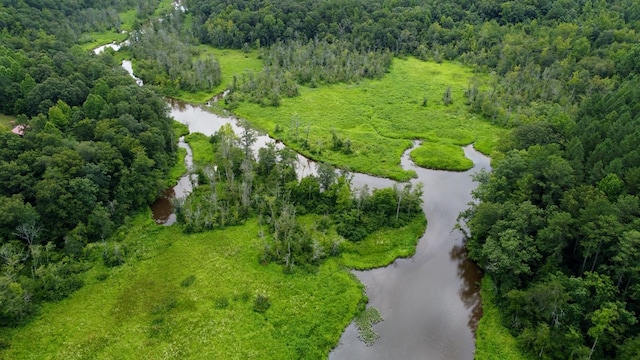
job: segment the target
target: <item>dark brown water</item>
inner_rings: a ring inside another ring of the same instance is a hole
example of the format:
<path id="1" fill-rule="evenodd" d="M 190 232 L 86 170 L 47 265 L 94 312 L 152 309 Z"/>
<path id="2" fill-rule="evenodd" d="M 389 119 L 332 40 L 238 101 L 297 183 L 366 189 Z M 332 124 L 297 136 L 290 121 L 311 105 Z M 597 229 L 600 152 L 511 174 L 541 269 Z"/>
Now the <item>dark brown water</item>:
<path id="1" fill-rule="evenodd" d="M 175 223 L 177 219 L 171 203 L 171 199 L 176 198 L 185 198 L 192 190 L 196 179 L 195 175 L 190 173 L 193 168 L 193 154 L 189 145 L 184 141 L 184 137 L 180 137 L 178 145 L 180 147 L 186 149 L 187 153 L 184 160 L 189 173 L 186 174 L 180 178 L 178 182 L 173 188 L 167 189 L 164 192 L 150 207 L 152 211 L 153 218 L 157 223 L 169 226 Z"/>
<path id="2" fill-rule="evenodd" d="M 464 148 L 467 157 L 474 161 L 475 166 L 472 170 L 462 173 L 429 170 L 416 167 L 405 152 L 402 161 L 403 168 L 415 170 L 419 177 L 414 182 L 424 182 L 424 208 L 428 221 L 427 230 L 419 242 L 416 253 L 412 258 L 399 260 L 387 267 L 368 271 L 355 271 L 356 275 L 366 286 L 370 304 L 378 308 L 385 320 L 373 327 L 380 337 L 372 346 L 368 346 L 357 338 L 358 334 L 354 324 L 349 325 L 343 334 L 339 345 L 330 355 L 330 359 L 387 359 L 470 360 L 474 358 L 475 343 L 474 332 L 482 312 L 477 285 L 481 276 L 477 267 L 467 259 L 460 232 L 453 230 L 458 214 L 465 209 L 471 200 L 470 192 L 477 185 L 472 182 L 471 174 L 482 168 L 489 168 L 489 159 L 476 151 L 470 145 Z"/>

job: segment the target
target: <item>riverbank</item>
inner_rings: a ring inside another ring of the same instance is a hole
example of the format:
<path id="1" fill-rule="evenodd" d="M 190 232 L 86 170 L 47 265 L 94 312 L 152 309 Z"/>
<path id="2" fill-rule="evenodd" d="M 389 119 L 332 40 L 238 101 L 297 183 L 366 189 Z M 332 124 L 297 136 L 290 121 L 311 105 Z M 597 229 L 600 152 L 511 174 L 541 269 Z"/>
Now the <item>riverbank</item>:
<path id="1" fill-rule="evenodd" d="M 130 228 L 121 230 L 115 240 L 135 255 L 122 269 L 105 269 L 87 282 L 91 286 L 99 286 L 99 282 L 112 282 L 106 287 L 92 288 L 106 303 L 85 294 L 85 288 L 66 303 L 81 313 L 84 308 L 92 309 L 85 316 L 105 321 L 103 328 L 81 316 L 79 321 L 96 325 L 90 333 L 75 330 L 84 327 L 69 316 L 57 317 L 64 309 L 52 307 L 34 323 L 53 325 L 42 335 L 37 324 L 30 324 L 24 337 L 16 334 L 8 354 L 19 356 L 29 347 L 27 339 L 42 338 L 53 353 L 86 350 L 89 355 L 111 357 L 111 349 L 149 354 L 150 358 L 172 350 L 175 356 L 190 358 L 212 357 L 240 353 L 238 357 L 289 358 L 294 357 L 323 358 L 338 341 L 339 334 L 363 306 L 362 285 L 343 269 L 346 264 L 331 258 L 314 273 L 282 274 L 282 267 L 269 265 L 264 267 L 257 262 L 259 247 L 254 219 L 239 227 L 187 236 L 177 232 L 180 226 L 160 230 L 150 227 L 149 221 L 136 219 Z M 381 266 L 393 262 L 396 254 L 409 256 L 424 228 L 423 221 L 405 229 L 372 235 L 345 252 L 351 254 L 350 266 L 362 268 Z M 267 295 L 272 306 L 262 317 L 256 315 L 251 303 L 260 295 Z M 66 344 L 51 345 L 52 338 L 61 338 L 67 333 L 74 334 Z M 281 290 L 292 281 L 302 282 L 294 294 Z M 245 351 L 227 347 L 234 337 L 241 337 L 236 341 Z M 382 241 L 386 242 L 384 250 L 366 258 Z M 153 251 L 154 241 L 136 242 L 148 238 L 147 231 L 157 242 L 157 252 Z M 458 275 L 451 283 L 454 295 L 460 286 Z M 110 316 L 121 314 L 122 307 L 125 313 L 115 322 L 105 320 Z M 468 332 L 467 323 L 456 321 L 454 326 Z M 392 324 L 404 321 L 405 316 L 387 319 Z M 216 312 L 210 309 L 233 309 L 233 313 Z M 425 198 L 440 189 L 430 186 Z M 395 338 L 384 335 L 382 340 L 386 345 Z M 173 270 L 169 259 L 183 265 Z M 459 261 L 446 259 L 448 263 L 456 269 Z M 201 277 L 210 277 L 216 281 L 198 282 Z M 310 318 L 300 318 L 299 312 L 313 314 Z M 218 244 L 205 246 L 197 243 L 208 241 Z M 436 222 L 433 226 L 441 229 L 447 225 Z M 327 293 L 315 289 L 328 285 Z M 98 310 L 92 306 L 93 301 L 102 304 Z M 226 277 L 245 280 L 239 284 Z M 228 289 L 221 283 L 229 282 L 234 286 Z M 193 336 L 189 332 L 203 333 L 203 337 Z M 384 318 L 388 313 L 389 307 L 382 309 Z M 458 314 L 467 318 L 466 309 Z M 282 333 L 288 340 L 282 344 Z M 435 251 L 428 256 L 441 256 Z M 311 298 L 297 293 L 312 294 Z M 114 328 L 124 329 L 114 334 Z M 197 342 L 187 339 L 190 334 Z M 249 289 L 248 293 L 241 291 L 236 289 Z M 341 301 L 335 297 L 346 295 Z M 228 246 L 219 247 L 218 241 Z M 410 309 L 405 314 L 416 314 Z M 433 240 L 424 246 L 433 246 Z M 193 269 L 190 274 L 181 271 Z M 205 349 L 192 349 L 204 345 Z M 266 274 L 258 274 L 258 268 Z M 440 275 L 436 270 L 431 275 Z M 234 239 L 230 245 L 227 239 Z"/>
<path id="2" fill-rule="evenodd" d="M 490 278 L 485 276 L 482 281 L 480 294 L 482 299 L 483 309 L 483 315 L 478 324 L 476 335 L 476 345 L 475 360 L 531 360 L 532 358 L 526 355 L 519 347 L 516 340 L 502 323 L 501 316 L 495 302 L 495 297 L 493 289 L 493 284 Z"/>
<path id="3" fill-rule="evenodd" d="M 93 267 L 83 275 L 84 287 L 61 302 L 46 304 L 38 317 L 22 328 L 2 329 L 0 340 L 11 345 L 0 353 L 0 357 L 22 359 L 32 357 L 34 346 L 42 358 L 161 358 L 208 358 L 323 359 L 337 343 L 342 331 L 362 308 L 365 301 L 362 285 L 347 269 L 348 263 L 359 261 L 366 268 L 386 265 L 398 255 L 410 256 L 425 227 L 424 216 L 399 229 L 380 231 L 361 241 L 344 247 L 342 256 L 329 258 L 313 272 L 299 270 L 287 275 L 280 264 L 263 265 L 258 261 L 264 245 L 257 220 L 253 218 L 241 225 L 194 235 L 186 235 L 180 225 L 165 227 L 156 225 L 148 212 L 136 217 L 108 240 L 108 246 L 118 249 L 126 260 L 122 266 L 110 267 L 103 265 L 99 247 L 89 245 L 84 255 L 93 262 Z M 201 117 L 205 115 L 201 110 L 184 104 L 174 104 L 176 117 L 193 126 L 208 126 L 207 134 L 220 125 L 203 118 L 202 124 L 181 117 L 187 115 Z M 201 140 L 201 146 L 194 146 L 194 159 L 200 159 L 212 150 L 208 138 L 202 135 L 192 135 Z M 257 298 L 268 298 L 270 306 L 265 312 L 254 311 Z M 300 220 L 310 226 L 319 222 L 318 215 L 307 215 Z M 173 126 L 177 136 L 185 134 L 184 126 Z"/>
<path id="4" fill-rule="evenodd" d="M 280 264 L 261 265 L 258 260 L 262 246 L 257 221 L 252 219 L 243 225 L 192 235 L 184 235 L 181 226 L 157 226 L 146 212 L 116 234 L 117 242 L 127 253 L 127 263 L 115 268 L 96 266 L 86 274 L 84 287 L 62 302 L 46 304 L 38 317 L 22 328 L 4 330 L 0 337 L 10 339 L 11 347 L 0 353 L 5 358 L 26 359 L 31 357 L 36 347 L 40 358 L 131 358 L 150 359 L 163 358 L 288 359 L 293 358 L 324 359 L 337 342 L 342 331 L 353 318 L 364 300 L 361 284 L 345 269 L 341 258 L 330 258 L 313 273 L 299 272 L 284 274 Z M 415 230 L 408 226 L 384 237 L 403 244 L 416 240 Z M 254 301 L 259 294 L 267 295 L 271 305 L 264 314 L 253 311 Z M 370 261 L 371 266 L 380 265 Z"/>
<path id="5" fill-rule="evenodd" d="M 481 117 L 470 112 L 465 102 L 465 91 L 474 79 L 481 84 L 488 81 L 489 76 L 474 74 L 471 69 L 452 62 L 439 63 L 422 61 L 414 58 L 401 59 L 395 58 L 388 74 L 378 80 L 364 80 L 355 84 L 339 84 L 320 86 L 316 88 L 300 87 L 300 95 L 292 98 L 283 98 L 279 107 L 266 106 L 245 102 L 241 103 L 233 112 L 305 156 L 341 167 L 348 167 L 354 171 L 405 181 L 416 175 L 400 168 L 400 157 L 411 145 L 414 139 L 422 139 L 425 149 L 416 149 L 412 155 L 421 166 L 435 169 L 461 171 L 470 169 L 472 165 L 460 150 L 460 147 L 474 143 L 475 148 L 485 154 L 491 154 L 506 130 L 496 126 Z M 442 96 L 449 88 L 454 103 L 448 105 L 443 104 Z M 442 156 L 436 157 L 430 156 L 435 145 Z M 343 150 L 346 141 L 350 143 L 348 151 Z M 337 141 L 343 145 L 336 147 Z"/>

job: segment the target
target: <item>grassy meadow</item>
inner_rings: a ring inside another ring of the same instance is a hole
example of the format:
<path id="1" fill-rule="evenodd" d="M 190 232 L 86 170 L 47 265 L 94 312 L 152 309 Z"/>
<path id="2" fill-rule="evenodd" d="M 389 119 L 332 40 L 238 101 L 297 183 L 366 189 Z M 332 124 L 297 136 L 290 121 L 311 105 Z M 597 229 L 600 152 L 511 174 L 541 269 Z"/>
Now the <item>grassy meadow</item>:
<path id="1" fill-rule="evenodd" d="M 213 145 L 209 141 L 209 137 L 204 135 L 200 133 L 193 133 L 185 136 L 185 140 L 189 145 L 193 152 L 193 160 L 195 167 L 202 167 L 208 164 L 214 163 L 214 149 Z"/>
<path id="2" fill-rule="evenodd" d="M 9 131 L 14 127 L 11 122 L 16 120 L 16 118 L 12 116 L 1 114 L 0 115 L 0 131 Z"/>
<path id="3" fill-rule="evenodd" d="M 382 265 L 392 258 L 378 263 L 375 246 L 383 238 L 386 243 L 381 250 L 394 254 L 396 246 L 400 249 L 415 247 L 416 236 L 423 234 L 424 222 L 412 224 L 393 233 L 385 231 L 357 244 L 350 244 L 342 258 L 331 258 L 322 264 L 316 273 L 284 274 L 282 266 L 274 264 L 262 265 L 258 261 L 262 245 L 258 236 L 259 226 L 254 219 L 243 225 L 186 236 L 180 226 L 165 227 L 156 225 L 147 213 L 135 218 L 128 228 L 118 232 L 115 237 L 127 251 L 127 264 L 111 269 L 98 264 L 86 274 L 86 285 L 67 299 L 46 305 L 39 316 L 20 329 L 3 329 L 0 337 L 12 345 L 0 353 L 0 358 L 15 359 L 32 359 L 36 348 L 38 358 L 61 359 L 115 358 L 128 359 L 224 359 L 325 359 L 328 353 L 337 343 L 342 331 L 362 307 L 364 299 L 362 286 L 345 268 L 345 264 L 366 263 L 365 268 Z M 259 295 L 269 298 L 270 306 L 264 313 L 254 311 L 254 303 Z M 87 251 L 88 256 L 100 258 L 101 249 L 97 246 Z M 413 252 L 409 249 L 397 252 L 408 255 Z"/>
<path id="4" fill-rule="evenodd" d="M 479 151 L 487 154 L 491 153 L 504 131 L 467 110 L 464 94 L 471 81 L 486 82 L 489 78 L 472 73 L 470 69 L 454 63 L 425 62 L 414 58 L 395 59 L 389 73 L 380 80 L 366 80 L 356 84 L 341 84 L 322 86 L 315 88 L 301 87 L 299 97 L 282 99 L 280 107 L 266 107 L 251 103 L 243 102 L 233 112 L 247 119 L 255 126 L 281 140 L 298 151 L 312 158 L 348 167 L 352 170 L 406 181 L 412 174 L 401 169 L 399 165 L 401 154 L 410 147 L 413 139 L 424 139 L 425 145 L 413 155 L 414 160 L 423 166 L 437 169 L 462 170 L 469 165 L 462 152 L 452 148 L 474 143 Z M 333 132 L 343 141 L 349 139 L 353 153 L 332 149 Z M 443 103 L 444 93 L 450 86 L 453 103 L 447 106 Z M 304 149 L 302 145 L 308 135 L 308 148 Z M 430 150 L 438 150 L 438 156 L 433 156 Z M 276 132 L 276 125 L 282 131 Z"/>
<path id="5" fill-rule="evenodd" d="M 419 166 L 427 168 L 450 170 L 451 171 L 465 171 L 471 169 L 473 166 L 473 162 L 464 156 L 464 151 L 460 146 L 444 142 L 423 142 L 420 146 L 412 151 L 410 155 L 413 161 Z"/>

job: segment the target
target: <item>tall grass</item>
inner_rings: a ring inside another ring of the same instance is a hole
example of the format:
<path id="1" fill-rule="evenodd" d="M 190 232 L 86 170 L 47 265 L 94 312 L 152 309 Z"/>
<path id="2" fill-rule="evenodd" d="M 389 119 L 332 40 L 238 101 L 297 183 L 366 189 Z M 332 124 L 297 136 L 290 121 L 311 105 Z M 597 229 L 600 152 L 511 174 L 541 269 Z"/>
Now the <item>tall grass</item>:
<path id="1" fill-rule="evenodd" d="M 410 155 L 413 161 L 419 166 L 427 168 L 454 171 L 465 171 L 471 169 L 473 166 L 473 162 L 464 156 L 464 152 L 461 147 L 456 145 L 438 142 L 425 142 L 419 147 L 413 150 Z"/>
<path id="2" fill-rule="evenodd" d="M 40 316 L 22 328 L 1 330 L 0 337 L 10 341 L 11 346 L 0 353 L 0 357 L 10 359 L 49 358 L 55 359 L 112 358 L 259 359 L 326 359 L 328 353 L 338 342 L 341 332 L 354 317 L 363 298 L 363 286 L 345 269 L 341 258 L 331 258 L 321 265 L 315 273 L 299 272 L 285 274 L 281 266 L 275 264 L 261 265 L 258 260 L 263 246 L 257 221 L 249 220 L 246 225 L 186 236 L 179 226 L 165 227 L 157 226 L 146 213 L 135 218 L 128 228 L 119 230 L 115 236 L 126 249 L 130 249 L 127 264 L 114 268 L 96 266 L 86 274 L 86 286 L 65 300 L 45 305 Z M 254 310 L 257 297 L 265 297 L 270 305 L 262 313 Z M 375 235 L 357 246 L 370 247 L 382 236 L 394 235 L 388 233 Z M 392 237 L 401 239 L 399 247 L 413 242 L 405 237 Z M 384 245 L 383 249 L 393 251 L 393 246 Z M 367 265 L 376 266 L 375 262 L 369 259 Z M 97 246 L 88 256 L 99 250 Z"/>
<path id="3" fill-rule="evenodd" d="M 404 150 L 410 146 L 413 139 L 423 139 L 430 142 L 461 146 L 476 142 L 480 151 L 490 153 L 504 131 L 478 116 L 469 112 L 465 100 L 465 92 L 471 82 L 483 83 L 489 81 L 487 76 L 474 74 L 470 69 L 454 63 L 435 63 L 410 58 L 406 59 L 395 59 L 389 73 L 381 80 L 366 80 L 356 84 L 339 84 L 315 88 L 301 87 L 299 97 L 283 99 L 279 107 L 265 107 L 250 103 L 241 103 L 234 112 L 307 156 L 349 168 L 353 170 L 403 180 L 413 175 L 400 168 L 400 157 Z M 332 149 L 334 132 L 341 140 L 350 140 L 353 153 Z M 447 154 L 455 163 L 464 163 L 463 152 L 451 153 Z M 447 106 L 442 100 L 447 87 L 451 89 L 453 103 Z M 430 162 L 431 167 L 439 168 L 438 162 Z"/>
<path id="4" fill-rule="evenodd" d="M 200 133 L 193 133 L 185 136 L 185 140 L 189 145 L 193 152 L 193 158 L 195 167 L 203 166 L 207 164 L 214 164 L 214 149 L 213 145 L 209 141 L 209 137 L 206 136 Z"/>

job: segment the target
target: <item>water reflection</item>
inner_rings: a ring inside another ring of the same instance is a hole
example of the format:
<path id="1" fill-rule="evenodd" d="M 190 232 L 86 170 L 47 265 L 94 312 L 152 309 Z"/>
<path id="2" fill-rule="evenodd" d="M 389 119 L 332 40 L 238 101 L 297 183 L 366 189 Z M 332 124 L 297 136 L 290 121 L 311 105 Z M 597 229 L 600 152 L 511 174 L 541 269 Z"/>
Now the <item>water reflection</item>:
<path id="1" fill-rule="evenodd" d="M 353 272 L 365 285 L 370 304 L 378 308 L 385 319 L 382 323 L 377 324 L 375 330 L 381 336 L 373 346 L 367 346 L 358 339 L 353 327 L 348 327 L 341 338 L 341 343 L 330 355 L 330 359 L 424 359 L 473 360 L 475 347 L 475 329 L 482 310 L 476 284 L 481 275 L 475 265 L 467 259 L 463 249 L 462 233 L 452 230 L 459 214 L 471 200 L 470 192 L 477 184 L 473 183 L 470 175 L 482 168 L 488 168 L 490 160 L 469 146 L 463 148 L 466 156 L 474 162 L 474 168 L 466 172 L 452 172 L 431 170 L 418 167 L 411 161 L 408 150 L 402 157 L 401 163 L 404 170 L 414 170 L 418 177 L 411 181 L 424 183 L 423 207 L 428 221 L 427 230 L 419 242 L 415 254 L 411 260 L 398 261 L 394 266 L 362 272 Z"/>
<path id="2" fill-rule="evenodd" d="M 178 121 L 188 126 L 190 133 L 199 132 L 209 137 L 228 124 L 238 136 L 244 131 L 242 120 L 232 116 L 222 116 L 211 112 L 202 107 L 193 105 L 177 100 L 168 98 L 167 102 L 171 108 L 170 115 Z M 174 196 L 169 191 L 152 205 L 154 219 L 160 224 L 171 225 L 174 221 L 175 215 L 167 221 L 165 213 L 170 205 L 170 199 L 174 197 L 185 198 L 192 190 L 192 179 L 186 174 L 174 188 Z M 350 174 L 354 188 L 360 188 L 366 185 L 371 189 L 393 186 L 396 182 L 392 180 L 359 173 Z M 318 163 L 297 153 L 297 157 L 295 165 L 299 179 L 312 175 L 317 175 Z M 270 137 L 266 134 L 257 132 L 256 140 L 252 148 L 254 156 L 257 157 L 259 149 L 265 147 L 269 144 L 273 144 L 276 149 L 282 149 L 286 146 L 281 142 Z M 193 171 L 193 156 L 190 148 L 181 137 L 179 146 L 187 149 L 187 155 L 185 159 L 189 171 Z M 158 214 L 155 213 L 158 208 Z"/>
<path id="3" fill-rule="evenodd" d="M 175 223 L 177 219 L 175 214 L 171 203 L 171 199 L 175 197 L 175 193 L 172 187 L 164 191 L 161 197 L 158 198 L 150 207 L 153 213 L 153 217 L 157 224 L 162 224 L 167 226 L 171 225 Z"/>
<path id="4" fill-rule="evenodd" d="M 469 311 L 469 320 L 468 325 L 475 335 L 475 333 L 479 321 L 482 316 L 482 311 L 481 300 L 479 292 L 479 288 L 482 277 L 481 271 L 475 263 L 468 259 L 466 246 L 456 244 L 451 248 L 450 255 L 451 260 L 457 263 L 458 275 L 461 280 L 458 293 L 465 306 Z"/>

